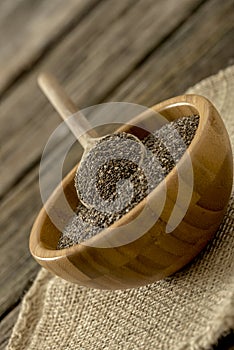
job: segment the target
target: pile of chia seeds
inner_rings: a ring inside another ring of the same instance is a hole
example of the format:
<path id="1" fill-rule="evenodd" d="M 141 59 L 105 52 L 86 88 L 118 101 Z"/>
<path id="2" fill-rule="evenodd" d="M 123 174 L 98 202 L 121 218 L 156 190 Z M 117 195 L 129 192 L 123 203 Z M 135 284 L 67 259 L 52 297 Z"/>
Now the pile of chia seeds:
<path id="1" fill-rule="evenodd" d="M 111 213 L 119 211 L 129 205 L 129 198 L 138 195 L 134 191 L 139 189 L 143 190 L 144 183 L 144 175 L 139 166 L 142 162 L 145 156 L 145 147 L 139 139 L 132 135 L 124 132 L 107 135 L 101 139 L 83 157 L 75 176 L 75 185 L 78 196 L 82 203 L 88 208 L 94 208 L 99 211 Z M 135 181 L 140 181 L 141 183 L 137 185 Z M 128 179 L 132 181 L 123 181 Z"/>
<path id="2" fill-rule="evenodd" d="M 125 198 L 127 205 L 122 209 L 120 205 L 116 205 L 115 210 L 109 211 L 95 207 L 89 209 L 80 202 L 77 208 L 76 214 L 72 217 L 64 228 L 58 243 L 57 249 L 63 249 L 82 242 L 92 237 L 104 229 L 108 227 L 127 213 L 149 194 L 169 173 L 179 161 L 192 141 L 198 127 L 199 121 L 199 115 L 180 118 L 172 122 L 168 123 L 145 138 L 142 143 L 147 151 L 144 162 L 140 164 L 125 157 L 121 159 L 110 159 L 98 169 L 95 180 L 96 188 L 100 197 L 106 203 L 118 202 L 120 198 L 122 204 Z M 116 186 L 123 181 L 122 187 Z"/>

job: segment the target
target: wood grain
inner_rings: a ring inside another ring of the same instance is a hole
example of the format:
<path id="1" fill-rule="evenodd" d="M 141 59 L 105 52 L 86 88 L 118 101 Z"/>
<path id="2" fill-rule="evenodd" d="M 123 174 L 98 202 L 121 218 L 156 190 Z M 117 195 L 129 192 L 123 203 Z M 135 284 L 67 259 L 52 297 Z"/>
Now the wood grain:
<path id="1" fill-rule="evenodd" d="M 5 350 L 8 343 L 8 341 L 12 331 L 12 325 L 15 324 L 16 321 L 20 310 L 20 305 L 18 305 L 10 312 L 0 324 L 0 350 Z"/>
<path id="2" fill-rule="evenodd" d="M 14 136 L 14 140 L 10 138 L 9 141 L 12 146 L 9 148 L 13 154 L 15 154 L 9 163 L 7 163 L 9 171 L 7 172 L 7 176 L 12 176 L 15 178 L 22 168 L 21 161 L 26 157 L 27 159 L 26 166 L 26 170 L 29 163 L 32 164 L 31 153 L 40 154 L 43 145 L 41 141 L 47 129 L 52 130 L 59 120 L 45 100 L 43 100 L 39 94 L 32 77 L 24 80 L 23 84 L 15 88 L 3 104 L 5 111 L 1 116 L 2 128 L 0 129 L 5 135 Z M 24 189 L 23 182 L 17 186 L 10 194 L 10 198 L 14 201 L 14 195 L 21 191 L 21 195 L 22 201 L 16 203 L 14 214 L 17 217 L 16 222 L 21 215 L 21 208 L 26 207 L 30 211 L 31 205 L 35 198 L 38 198 L 37 179 L 36 175 L 37 169 L 35 167 L 35 182 L 33 187 L 29 189 L 30 192 L 29 197 L 24 198 Z M 15 234 L 16 228 L 14 224 L 9 224 L 7 219 L 9 216 L 3 213 L 3 226 L 8 228 L 7 234 L 2 236 L 5 241 L 9 233 L 14 244 L 14 240 L 17 238 Z M 20 230 L 22 239 L 17 241 L 17 245 L 27 247 L 27 240 L 30 224 L 27 227 Z M 204 16 L 204 7 L 199 8 L 199 16 L 193 24 L 191 28 L 195 31 L 202 25 Z M 10 276 L 12 272 L 12 266 L 8 265 L 8 261 L 13 258 L 7 255 L 1 254 L 2 258 L 5 262 L 5 276 Z M 38 133 L 35 136 L 35 129 L 38 130 L 40 120 L 36 124 L 34 117 L 37 113 L 40 117 L 47 116 L 42 119 L 46 129 L 40 129 Z M 17 299 L 17 298 L 22 292 L 24 284 L 24 278 L 22 275 L 22 281 L 15 290 L 16 296 L 12 297 Z M 19 108 L 21 111 L 21 118 L 16 120 L 10 112 L 11 110 L 16 112 Z M 32 106 L 27 104 L 28 99 L 23 96 L 30 95 L 33 90 L 32 97 L 35 102 Z M 38 203 L 36 208 L 31 210 L 31 214 L 35 216 L 36 211 L 40 209 L 40 204 Z M 13 118 L 17 125 L 12 125 L 11 119 L 9 123 L 3 121 L 7 118 Z M 145 75 L 146 78 L 153 73 L 155 67 L 153 64 L 150 71 L 148 67 L 148 75 Z M 226 49 L 222 52 L 228 52 L 228 50 L 231 46 L 229 40 L 226 40 Z M 8 213 L 10 206 L 9 201 L 7 200 L 5 213 Z M 135 100 L 137 101 L 138 86 L 134 86 L 133 92 L 135 91 L 136 96 Z M 16 253 L 14 259 L 15 263 L 20 258 L 20 254 Z M 30 140 L 29 145 L 27 145 L 27 139 L 29 136 L 31 132 L 33 136 Z M 26 145 L 20 145 L 20 140 L 26 139 Z M 25 256 L 24 261 L 25 270 L 27 268 L 27 256 Z M 10 278 L 6 277 L 5 284 L 6 286 L 10 282 Z M 160 94 L 161 89 L 159 85 L 156 95 Z M 13 290 L 10 286 L 7 290 L 14 294 Z M 220 30 L 222 30 L 223 20 L 220 24 Z M 213 7 L 213 16 L 215 16 L 215 7 Z M 191 74 L 194 79 L 198 77 L 195 75 Z M 56 54 L 50 56 L 52 56 L 55 61 Z M 223 65 L 226 61 L 226 57 L 224 57 Z M 14 144 L 17 144 L 17 149 L 15 150 Z M 190 24 L 193 17 L 188 20 Z M 91 31 L 91 26 L 86 29 Z M 32 217 L 29 212 L 27 217 Z M 75 79 L 71 77 L 73 84 Z M 21 98 L 25 98 L 23 104 Z M 22 108 L 26 112 L 22 114 Z M 71 160 L 70 166 L 74 163 L 75 157 L 72 164 Z M 17 137 L 17 133 L 20 133 L 19 137 Z M 188 24 L 184 23 L 182 27 Z M 61 139 L 61 145 L 64 140 Z M 187 74 L 182 77 L 186 78 Z M 16 161 L 21 158 L 20 162 Z M 41 66 L 45 66 L 44 62 Z M 31 81 L 31 85 L 27 83 Z M 212 11 L 209 15 L 212 16 Z M 71 39 L 71 44 L 74 42 Z M 29 172 L 29 177 L 32 175 Z M 173 43 L 173 36 L 171 40 Z M 210 60 L 213 58 L 211 55 Z M 30 148 L 30 154 L 28 151 Z M 26 176 L 26 182 L 28 177 Z"/>
<path id="3" fill-rule="evenodd" d="M 86 11 L 98 1 L 96 0 L 66 0 L 66 7 L 63 0 L 55 0 L 51 1 L 43 0 L 38 1 L 24 0 L 3 0 L 0 4 L 0 45 L 1 49 L 0 60 L 0 95 L 11 83 L 17 77 L 23 72 L 30 69 L 34 62 L 37 61 L 44 51 L 51 47 L 66 31 L 66 34 L 73 25 L 79 22 Z"/>
<path id="4" fill-rule="evenodd" d="M 142 10 L 129 1 L 127 5 L 117 1 L 115 13 L 107 2 L 103 2 L 85 17 L 85 21 L 79 23 L 71 32 L 67 33 L 49 50 L 39 57 L 36 66 L 27 66 L 28 72 L 20 77 L 7 92 L 1 102 L 0 115 L 0 140 L 7 148 L 0 148 L 1 164 L 6 161 L 5 177 L 9 177 L 6 184 L 0 183 L 1 192 L 6 194 L 3 204 L 4 210 L 1 214 L 1 233 L 2 241 L 12 240 L 12 247 L 17 246 L 14 256 L 5 250 L 5 246 L 0 245 L 1 264 L 4 263 L 4 283 L 1 287 L 2 297 L 5 289 L 8 294 L 9 302 L 5 303 L 2 312 L 6 313 L 12 302 L 19 299 L 23 292 L 25 284 L 25 276 L 29 276 L 28 271 L 37 271 L 37 264 L 32 267 L 27 249 L 29 231 L 32 222 L 27 223 L 30 217 L 34 217 L 41 206 L 37 183 L 38 162 L 47 137 L 59 122 L 57 115 L 38 92 L 35 81 L 38 71 L 47 67 L 55 73 L 60 72 L 59 76 L 75 101 L 82 107 L 105 100 L 117 100 L 124 99 L 135 102 L 143 101 L 147 105 L 183 92 L 185 88 L 192 85 L 202 78 L 233 62 L 233 34 L 232 29 L 233 1 L 222 2 L 210 0 L 201 5 L 205 1 L 185 1 L 177 4 L 172 16 L 164 1 L 157 2 L 158 13 L 163 14 L 166 26 L 159 26 L 155 23 L 146 23 L 143 32 L 149 31 L 148 37 L 152 42 L 146 48 L 144 41 L 138 46 L 132 33 L 133 43 L 124 46 L 120 35 L 116 32 L 112 34 L 112 21 L 118 28 L 118 23 L 128 29 L 134 20 L 136 38 L 141 34 L 136 25 L 144 12 L 150 18 L 147 14 L 155 5 L 143 5 Z M 18 260 L 24 266 L 19 272 L 18 284 L 11 286 L 11 275 L 16 268 Z M 69 157 L 66 171 L 71 168 L 79 156 L 80 149 L 76 149 Z M 111 38 L 118 48 L 116 54 L 109 59 L 108 48 L 112 43 Z M 19 229 L 16 222 L 21 221 L 22 207 L 25 211 L 25 224 Z M 76 92 L 84 83 L 87 88 L 81 98 Z M 5 1 L 9 13 L 15 6 L 15 1 Z M 109 72 L 115 71 L 114 78 L 105 74 L 106 66 L 110 66 Z M 103 54 L 105 56 L 102 64 L 96 64 L 95 59 Z M 56 162 L 56 154 L 59 158 L 60 151 L 56 150 L 52 155 Z M 215 35 L 211 41 L 210 33 L 215 25 Z M 79 84 L 78 79 L 83 72 L 82 84 Z M 94 88 L 97 81 L 105 85 L 98 84 L 98 91 Z M 163 77 L 168 69 L 169 80 Z M 171 69 L 171 64 L 174 60 L 176 69 Z M 66 138 L 61 140 L 61 148 L 66 142 Z M 28 180 L 33 182 L 26 191 Z M 158 17 L 155 8 L 153 21 Z M 180 63 L 185 55 L 187 62 Z M 129 40 L 128 31 L 123 34 Z M 179 53 L 176 44 L 182 49 Z M 164 74 L 160 72 L 161 63 Z M 20 252 L 27 251 L 23 257 Z M 200 33 L 198 41 L 196 32 Z M 200 27 L 207 29 L 201 32 Z M 160 35 L 162 28 L 165 34 Z M 25 1 L 17 1 L 18 5 Z M 0 11 L 0 19 L 4 12 Z M 190 54 L 186 54 L 188 46 Z M 118 62 L 118 54 L 122 59 Z M 131 81 L 131 89 L 127 88 Z M 10 209 L 14 202 L 14 210 Z M 203 48 L 200 55 L 199 47 Z M 13 155 L 8 159 L 9 152 Z"/>
<path id="5" fill-rule="evenodd" d="M 234 62 L 234 46 L 229 44 L 234 36 L 234 21 L 233 0 L 228 0 L 222 3 L 218 0 L 206 2 L 184 25 L 179 27 L 166 42 L 161 45 L 159 50 L 155 50 L 142 65 L 132 72 L 133 73 L 106 98 L 109 100 L 135 102 L 141 104 L 151 105 L 155 103 L 155 99 L 158 101 L 180 94 L 193 84 L 208 76 L 214 74 L 220 69 Z"/>
<path id="6" fill-rule="evenodd" d="M 28 284 L 35 276 L 38 267 L 30 257 L 29 253 L 27 240 L 28 240 L 30 228 L 36 215 L 36 211 L 40 208 L 41 203 L 40 195 L 37 182 L 38 182 L 37 172 L 35 172 L 29 176 L 25 178 L 20 187 L 18 187 L 13 196 L 10 196 L 1 206 L 0 231 L 1 229 L 0 242 L 1 251 L 0 258 L 0 264 L 1 268 L 0 275 L 1 282 L 0 295 L 0 317 L 4 314 L 7 309 L 18 301 Z"/>
<path id="7" fill-rule="evenodd" d="M 183 20 L 198 4 L 197 0 L 188 1 L 184 0 L 180 1 L 179 5 L 173 0 L 165 8 L 163 0 L 156 3 L 152 0 L 141 1 L 132 6 L 132 0 L 116 3 L 114 12 L 112 2 L 104 2 L 92 11 L 85 21 L 80 23 L 69 36 L 62 41 L 44 61 L 17 86 L 11 92 L 1 103 L 0 136 L 1 158 L 5 165 L 1 170 L 2 176 L 0 195 L 6 193 L 24 173 L 29 165 L 38 161 L 46 141 L 59 122 L 59 118 L 48 105 L 45 98 L 41 95 L 36 84 L 36 78 L 40 71 L 50 71 L 55 73 L 79 108 L 89 105 L 99 103 L 129 72 Z M 154 21 L 160 15 L 160 20 Z M 111 24 L 111 31 L 107 30 Z M 168 22 L 167 26 L 161 25 Z"/>

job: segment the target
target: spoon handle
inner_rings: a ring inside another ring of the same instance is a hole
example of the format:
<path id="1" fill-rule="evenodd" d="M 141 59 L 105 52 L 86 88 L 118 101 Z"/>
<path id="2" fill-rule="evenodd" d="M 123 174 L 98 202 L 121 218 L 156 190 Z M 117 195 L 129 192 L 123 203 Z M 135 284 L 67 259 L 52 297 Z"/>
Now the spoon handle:
<path id="1" fill-rule="evenodd" d="M 38 83 L 41 89 L 54 107 L 66 123 L 69 128 L 76 138 L 80 143 L 85 150 L 89 144 L 92 143 L 92 139 L 98 137 L 97 133 L 94 131 L 88 121 L 82 113 L 78 111 L 78 110 L 74 103 L 70 98 L 54 76 L 49 73 L 41 73 L 38 78 Z"/>

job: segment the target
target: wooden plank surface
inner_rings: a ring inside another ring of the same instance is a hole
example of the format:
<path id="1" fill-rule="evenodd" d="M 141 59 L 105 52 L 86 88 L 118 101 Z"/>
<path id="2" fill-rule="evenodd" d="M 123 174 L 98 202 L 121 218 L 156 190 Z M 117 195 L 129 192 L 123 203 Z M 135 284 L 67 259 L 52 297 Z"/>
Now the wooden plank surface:
<path id="1" fill-rule="evenodd" d="M 0 262 L 1 269 L 0 274 L 1 283 L 0 296 L 0 315 L 4 315 L 8 309 L 12 309 L 10 307 L 18 302 L 23 292 L 29 283 L 29 281 L 33 279 L 38 269 L 36 262 L 30 256 L 28 248 L 28 240 L 30 228 L 36 215 L 36 212 L 41 205 L 40 194 L 38 190 L 38 180 L 37 173 L 34 172 L 33 175 L 26 177 L 22 182 L 21 186 L 17 186 L 16 191 L 13 196 L 9 197 L 1 206 L 1 221 L 0 226 L 1 238 L 0 243 L 1 251 L 5 251 L 3 256 L 1 253 Z"/>
<path id="2" fill-rule="evenodd" d="M 161 45 L 159 50 L 155 50 L 146 61 L 142 64 L 120 85 L 106 98 L 109 100 L 135 102 L 141 104 L 151 105 L 158 101 L 183 93 L 187 88 L 206 77 L 216 73 L 220 69 L 234 63 L 234 46 L 231 44 L 234 37 L 234 0 L 229 0 L 223 1 L 215 0 L 213 1 L 208 1 L 181 26 Z"/>
<path id="3" fill-rule="evenodd" d="M 134 67 L 178 25 L 200 3 L 196 0 L 181 0 L 178 5 L 174 0 L 169 0 L 170 6 L 164 7 L 164 0 L 159 0 L 155 6 L 154 0 L 140 1 L 133 6 L 133 1 L 116 2 L 115 11 L 113 11 L 113 2 L 103 2 L 86 17 L 86 21 L 80 23 L 69 36 L 64 39 L 27 77 L 13 88 L 10 94 L 2 101 L 0 125 L 1 155 L 5 165 L 1 171 L 2 175 L 2 181 L 0 191 L 0 196 L 7 192 L 22 176 L 27 170 L 29 164 L 33 164 L 39 160 L 44 145 L 50 134 L 58 124 L 59 119 L 40 92 L 36 84 L 36 78 L 38 73 L 43 70 L 49 70 L 56 73 L 78 105 L 82 107 L 98 103 L 127 75 L 132 71 Z M 160 22 L 155 20 L 160 14 Z M 177 10 L 177 16 L 173 15 Z M 169 23 L 165 27 L 163 23 Z"/>
<path id="4" fill-rule="evenodd" d="M 1 172 L 3 179 L 3 188 L 6 180 L 8 187 L 4 187 L 6 195 L 1 207 L 1 226 L 3 234 L 1 236 L 1 247 L 6 253 L 0 257 L 1 273 L 4 279 L 4 288 L 0 294 L 0 313 L 4 314 L 11 304 L 18 299 L 25 287 L 25 275 L 32 277 L 37 266 L 34 261 L 29 259 L 28 244 L 28 237 L 31 225 L 41 204 L 38 188 L 37 168 L 33 169 L 35 165 L 39 161 L 43 147 L 47 138 L 54 129 L 60 120 L 46 100 L 41 94 L 36 84 L 36 76 L 41 69 L 51 69 L 55 71 L 55 66 L 61 65 L 61 74 L 68 74 L 69 84 L 65 84 L 73 93 L 73 97 L 77 101 L 74 91 L 82 90 L 77 76 L 82 75 L 83 79 L 87 78 L 86 93 L 84 101 L 96 103 L 102 97 L 96 97 L 92 92 L 94 85 L 98 81 L 97 77 L 105 73 L 110 53 L 106 50 L 112 42 L 116 42 L 116 46 L 113 59 L 114 63 L 110 62 L 111 68 L 117 71 L 116 76 L 110 77 L 107 91 L 117 84 L 122 75 L 117 75 L 118 71 L 115 67 L 121 55 L 119 71 L 123 65 L 127 75 L 131 71 L 133 63 L 145 56 L 152 48 L 152 44 L 141 49 L 142 41 L 131 44 L 137 47 L 131 54 L 130 46 L 134 33 L 139 35 L 150 36 L 156 46 L 162 39 L 182 21 L 183 16 L 187 17 L 189 12 L 194 10 L 194 5 L 198 6 L 198 1 L 190 2 L 189 8 L 187 0 L 181 3 L 180 15 L 166 33 L 159 31 L 159 24 L 155 24 L 152 15 L 156 15 L 162 11 L 163 1 L 159 2 L 154 11 L 148 6 L 154 2 L 148 1 L 147 7 L 145 2 L 141 1 L 132 8 L 132 1 L 119 3 L 109 17 L 103 18 L 103 13 L 109 13 L 111 9 L 110 2 L 102 3 L 86 18 L 86 22 L 82 22 L 75 29 L 46 59 L 18 84 L 13 88 L 10 94 L 3 99 L 1 109 L 0 129 L 2 148 L 1 152 L 4 168 Z M 79 47 L 84 46 L 87 51 L 86 56 L 90 57 L 85 69 L 76 65 L 77 60 L 82 61 L 84 50 L 75 51 L 73 57 L 71 53 L 74 49 L 75 41 Z M 128 16 L 134 24 L 144 11 L 146 19 L 138 22 L 139 32 L 131 30 L 131 26 L 124 16 Z M 164 20 L 169 21 L 175 9 L 173 7 L 164 12 Z M 118 44 L 119 30 L 126 36 L 123 43 Z M 111 22 L 114 27 L 112 34 L 107 31 Z M 90 55 L 97 47 L 96 43 L 98 39 L 98 52 L 94 55 Z M 63 53 L 68 52 L 67 61 L 62 60 Z M 72 66 L 75 73 L 70 76 L 68 72 Z M 12 280 L 11 275 L 17 270 L 18 274 Z M 90 81 L 90 70 L 95 76 Z M 16 252 L 12 253 L 14 245 L 18 247 Z M 11 183 L 16 184 L 9 192 Z M 130 50 L 128 55 L 124 52 L 127 48 Z M 92 30 L 96 22 L 96 31 Z M 25 176 L 32 167 L 32 172 Z M 146 18 L 152 27 L 147 25 Z M 86 44 L 89 37 L 90 45 Z M 18 182 L 20 175 L 22 180 Z M 174 0 L 170 2 L 174 5 Z M 17 114 L 21 118 L 16 118 Z M 9 219 L 14 216 L 14 220 Z"/>
<path id="5" fill-rule="evenodd" d="M 0 324 L 0 348 L 1 350 L 5 349 L 8 343 L 12 330 L 12 325 L 14 325 L 17 320 L 18 315 L 20 310 L 20 305 L 19 305 L 13 309 L 5 318 Z"/>
<path id="6" fill-rule="evenodd" d="M 66 6 L 64 6 L 64 0 L 58 0 L 49 1 L 45 0 L 35 1 L 29 0 L 2 0 L 0 3 L 0 45 L 1 49 L 0 60 L 0 94 L 13 82 L 15 78 L 20 76 L 25 70 L 29 70 L 35 61 L 37 61 L 44 51 L 50 49 L 54 42 L 55 42 L 72 28 L 81 19 L 91 6 L 98 2 L 95 0 L 66 0 Z"/>
<path id="7" fill-rule="evenodd" d="M 228 65 L 234 57 L 233 46 L 233 1 L 229 0 L 222 2 L 217 0 L 198 1 L 194 0 L 170 1 L 168 7 L 163 0 L 157 2 L 149 0 L 116 2 L 113 11 L 113 2 L 103 0 L 88 13 L 85 12 L 84 20 L 77 20 L 73 28 L 67 32 L 58 42 L 53 42 L 53 47 L 42 55 L 35 65 L 33 56 L 26 58 L 32 65 L 27 74 L 21 75 L 2 96 L 0 115 L 0 130 L 1 164 L 5 164 L 1 171 L 0 192 L 3 198 L 0 207 L 0 264 L 1 268 L 0 275 L 2 286 L 0 290 L 0 313 L 3 319 L 0 328 L 0 337 L 3 341 L 0 345 L 0 349 L 4 348 L 19 309 L 13 305 L 18 305 L 24 292 L 28 289 L 39 267 L 31 257 L 28 248 L 28 238 L 31 225 L 41 206 L 41 202 L 38 184 L 38 165 L 43 148 L 48 137 L 61 120 L 36 87 L 36 77 L 39 71 L 46 69 L 56 73 L 78 105 L 82 107 L 105 101 L 130 101 L 150 105 L 170 96 L 182 93 L 188 86 Z M 50 154 L 54 160 L 59 157 L 69 136 L 63 135 L 59 146 Z M 75 163 L 81 149 L 77 146 L 70 154 L 65 172 Z M 19 0 L 18 11 L 24 11 L 19 5 L 25 0 Z M 12 2 L 10 6 L 9 13 L 14 13 Z M 49 182 L 52 175 L 48 172 L 46 176 Z M 15 77 L 8 75 L 8 83 Z M 22 65 L 17 71 L 22 73 Z M 62 24 L 61 32 L 65 31 Z"/>

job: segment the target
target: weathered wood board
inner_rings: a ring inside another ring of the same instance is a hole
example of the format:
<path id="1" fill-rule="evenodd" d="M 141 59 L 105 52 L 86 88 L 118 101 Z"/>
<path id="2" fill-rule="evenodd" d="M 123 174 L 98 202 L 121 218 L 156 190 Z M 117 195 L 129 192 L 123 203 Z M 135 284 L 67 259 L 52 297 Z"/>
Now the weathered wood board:
<path id="1" fill-rule="evenodd" d="M 150 105 L 168 97 L 182 93 L 188 87 L 203 78 L 234 62 L 233 38 L 234 34 L 234 21 L 233 0 L 221 1 L 217 0 L 163 1 L 146 0 L 108 1 L 82 1 L 68 0 L 69 6 L 65 9 L 63 0 L 55 0 L 56 10 L 50 4 L 47 11 L 47 1 L 35 2 L 28 0 L 9 1 L 5 0 L 0 3 L 0 69 L 1 73 L 0 82 L 1 103 L 0 108 L 0 195 L 2 199 L 0 206 L 0 263 L 1 269 L 0 310 L 3 320 L 0 326 L 0 350 L 5 347 L 18 313 L 20 300 L 34 279 L 39 267 L 30 255 L 28 248 L 28 239 L 31 226 L 42 204 L 38 184 L 38 167 L 42 151 L 49 136 L 61 120 L 40 92 L 36 84 L 36 77 L 41 70 L 49 70 L 56 74 L 80 108 L 105 101 L 126 101 Z M 77 146 L 69 156 L 65 172 L 74 165 L 82 150 Z M 51 153 L 54 160 L 59 157 L 68 137 L 65 135 L 57 149 Z M 23 53 L 18 49 L 23 43 L 25 48 Z M 17 49 L 17 60 L 12 58 Z M 53 11 L 53 16 L 48 17 L 49 11 Z M 8 24 L 17 18 L 13 26 Z M 51 175 L 48 171 L 47 177 L 50 182 Z"/>
<path id="2" fill-rule="evenodd" d="M 97 3 L 97 0 L 66 0 L 66 7 L 63 0 L 55 0 L 51 1 L 43 0 L 38 1 L 26 0 L 3 0 L 0 4 L 0 46 L 1 50 L 0 59 L 0 94 L 8 87 L 25 71 L 29 71 L 33 65 L 47 50 L 51 50 L 54 44 L 65 35 L 80 21 L 87 11 Z"/>
<path id="3" fill-rule="evenodd" d="M 123 2 L 116 2 L 115 11 L 112 10 L 113 2 L 102 2 L 87 16 L 85 21 L 80 23 L 69 36 L 59 43 L 57 47 L 20 82 L 13 87 L 9 94 L 3 100 L 1 105 L 0 133 L 2 160 L 5 164 L 2 170 L 2 182 L 0 190 L 0 196 L 7 192 L 27 170 L 30 164 L 38 162 L 45 143 L 51 133 L 58 124 L 60 119 L 40 92 L 36 84 L 36 77 L 41 70 L 48 70 L 54 72 L 62 82 L 79 107 L 89 106 L 100 102 L 121 81 L 129 74 L 140 61 L 172 31 L 173 31 L 198 3 L 198 0 L 183 0 L 178 4 L 171 0 L 170 5 L 162 12 L 164 1 L 157 2 L 157 6 L 153 6 L 154 1 L 150 0 L 137 2 L 134 7 L 131 0 Z M 175 11 L 179 12 L 177 16 L 172 16 Z M 161 14 L 160 21 L 154 20 Z M 164 27 L 162 23 L 169 23 Z"/>

